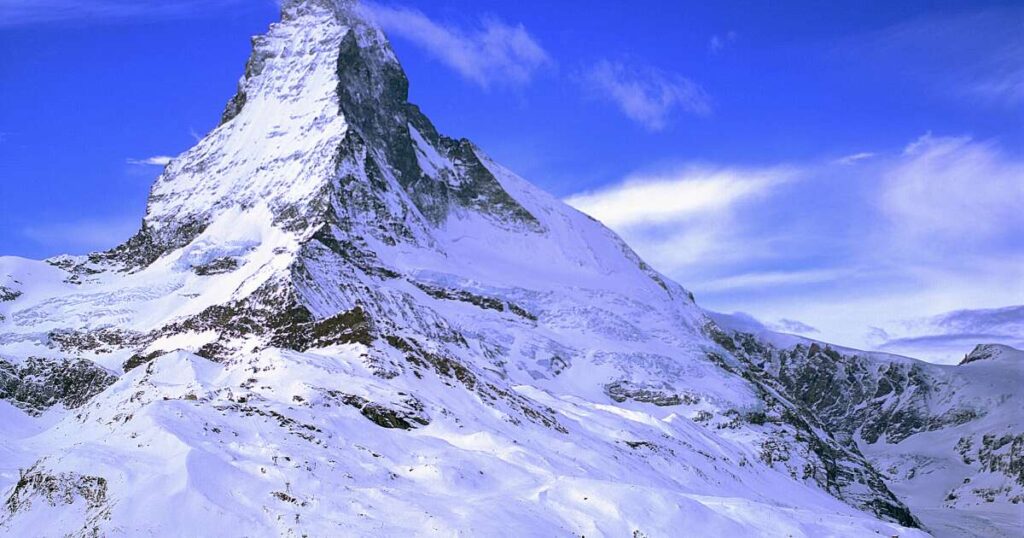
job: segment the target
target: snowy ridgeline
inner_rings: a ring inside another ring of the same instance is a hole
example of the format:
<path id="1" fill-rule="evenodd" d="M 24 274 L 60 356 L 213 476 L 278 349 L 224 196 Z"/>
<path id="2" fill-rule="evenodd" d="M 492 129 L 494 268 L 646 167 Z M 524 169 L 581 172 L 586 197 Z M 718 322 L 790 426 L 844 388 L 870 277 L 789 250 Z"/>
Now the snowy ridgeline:
<path id="1" fill-rule="evenodd" d="M 407 99 L 408 83 L 383 34 L 345 0 L 292 1 L 269 33 L 256 39 L 246 72 L 219 128 L 169 165 L 152 189 L 146 220 L 136 237 L 109 252 L 39 261 L 0 257 L 0 532 L 13 536 L 172 535 L 324 536 L 329 535 L 839 536 L 1016 535 L 1023 501 L 1020 351 L 988 350 L 961 367 L 938 367 L 899 357 L 866 354 L 783 335 L 753 334 L 713 321 L 686 290 L 647 267 L 615 234 L 497 165 L 470 142 L 444 137 Z"/>

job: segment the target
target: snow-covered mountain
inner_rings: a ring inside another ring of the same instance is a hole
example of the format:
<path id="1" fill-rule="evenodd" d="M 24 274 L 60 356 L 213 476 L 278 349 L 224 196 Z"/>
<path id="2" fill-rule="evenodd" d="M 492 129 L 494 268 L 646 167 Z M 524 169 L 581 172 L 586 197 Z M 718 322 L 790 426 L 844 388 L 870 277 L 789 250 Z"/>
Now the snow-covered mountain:
<path id="1" fill-rule="evenodd" d="M 999 344 L 978 345 L 958 366 L 937 365 L 883 353 L 869 353 L 837 347 L 790 335 L 782 335 L 733 323 L 728 317 L 716 316 L 724 330 L 715 339 L 814 413 L 841 442 L 855 444 L 884 476 L 887 484 L 937 536 L 1016 536 L 1024 527 L 1024 399 L 1020 396 L 1024 385 L 1024 352 Z"/>
<path id="2" fill-rule="evenodd" d="M 853 352 L 778 335 L 750 334 L 717 324 L 684 289 L 643 263 L 614 233 L 499 166 L 469 141 L 443 136 L 408 98 L 408 82 L 383 33 L 348 0 L 289 0 L 267 34 L 257 38 L 244 75 L 219 127 L 169 165 L 153 187 L 144 222 L 135 237 L 108 252 L 40 261 L 0 257 L 0 531 L 12 536 L 226 535 L 233 536 L 433 535 L 602 536 L 754 535 L 775 536 L 924 536 L 922 527 L 950 534 L 974 517 L 993 532 L 1012 532 L 1021 507 L 1021 361 L 1012 349 L 957 367 L 936 367 L 908 359 Z M 978 501 L 997 513 L 967 510 Z"/>

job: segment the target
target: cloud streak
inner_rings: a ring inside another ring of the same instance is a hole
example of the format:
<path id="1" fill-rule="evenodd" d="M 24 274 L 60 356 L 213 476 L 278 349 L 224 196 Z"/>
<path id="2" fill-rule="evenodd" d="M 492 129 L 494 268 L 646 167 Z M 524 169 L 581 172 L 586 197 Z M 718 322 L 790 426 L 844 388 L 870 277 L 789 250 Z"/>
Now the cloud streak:
<path id="1" fill-rule="evenodd" d="M 166 166 L 175 158 L 170 156 L 161 156 L 154 156 L 142 159 L 133 159 L 131 158 L 127 159 L 127 163 L 131 165 L 144 166 Z"/>
<path id="2" fill-rule="evenodd" d="M 940 362 L 955 362 L 984 339 L 1014 345 L 1005 335 L 1024 334 L 1024 327 L 981 323 L 981 312 L 1024 299 L 1024 215 L 1024 161 L 995 143 L 964 137 L 924 135 L 904 147 L 836 159 L 831 156 L 807 162 L 745 168 L 721 166 L 684 166 L 658 174 L 634 174 L 617 183 L 569 197 L 566 201 L 617 230 L 648 262 L 693 290 L 706 308 L 749 312 L 773 330 L 807 334 L 848 347 L 885 350 Z M 789 321 L 807 320 L 806 328 Z"/>
<path id="3" fill-rule="evenodd" d="M 880 349 L 914 355 L 943 355 L 951 362 L 971 349 L 977 344 L 992 343 L 1009 345 L 1024 350 L 1024 304 L 1001 308 L 987 309 L 957 310 L 934 316 L 903 321 L 895 330 L 900 332 L 895 337 L 886 330 L 878 334 L 885 339 L 878 344 Z"/>
<path id="4" fill-rule="evenodd" d="M 535 38 L 529 34 L 523 25 L 511 25 L 495 18 L 484 18 L 477 29 L 463 29 L 435 22 L 420 11 L 409 8 L 387 6 L 375 3 L 365 3 L 363 9 L 391 35 L 406 39 L 418 45 L 437 60 L 451 68 L 466 79 L 484 88 L 497 84 L 522 85 L 529 83 L 538 70 L 553 63 L 548 54 Z"/>
<path id="5" fill-rule="evenodd" d="M 968 137 L 938 137 L 927 134 L 910 144 L 896 164 L 885 172 L 879 199 L 880 208 L 893 224 L 891 230 L 900 240 L 899 249 L 909 244 L 934 246 L 938 242 L 951 246 L 974 248 L 983 240 L 995 240 L 1010 234 L 1019 236 L 1024 227 L 1024 162 L 1004 154 L 995 144 L 975 141 Z"/>
<path id="6" fill-rule="evenodd" d="M 1020 38 L 1020 22 L 1024 17 L 1024 9 L 1018 5 L 977 10 L 966 10 L 950 15 L 928 15 L 894 25 L 879 31 L 857 36 L 840 47 L 850 61 L 859 62 L 873 67 L 899 58 L 900 71 L 891 73 L 892 76 L 911 80 L 936 93 L 973 105 L 982 104 L 1018 107 L 1024 104 L 1024 43 Z"/>
<path id="7" fill-rule="evenodd" d="M 663 172 L 634 174 L 617 183 L 598 190 L 576 194 L 567 198 L 567 203 L 603 222 L 621 234 L 642 256 L 661 270 L 680 275 L 685 268 L 692 277 L 694 266 L 718 266 L 747 259 L 768 256 L 774 247 L 773 240 L 749 241 L 744 237 L 742 211 L 775 194 L 784 185 L 800 178 L 801 171 L 790 167 L 734 168 L 695 165 L 669 169 Z M 705 279 L 687 277 L 681 281 L 691 284 Z"/>
<path id="8" fill-rule="evenodd" d="M 715 292 L 749 289 L 755 288 L 802 285 L 834 281 L 849 273 L 847 270 L 823 269 L 812 269 L 810 270 L 786 271 L 773 271 L 739 274 L 702 283 L 698 286 L 702 291 Z"/>
<path id="9" fill-rule="evenodd" d="M 698 116 L 706 116 L 712 113 L 711 99 L 699 85 L 686 77 L 644 65 L 632 65 L 621 62 L 603 60 L 591 67 L 581 78 L 584 85 L 594 94 L 613 103 L 629 118 L 651 131 L 664 130 L 673 114 L 679 111 Z"/>
<path id="10" fill-rule="evenodd" d="M 840 158 L 834 161 L 837 164 L 848 166 L 854 165 L 858 163 L 872 158 L 876 156 L 876 154 L 871 152 L 861 152 L 849 155 Z"/>
<path id="11" fill-rule="evenodd" d="M 746 199 L 762 195 L 777 185 L 792 178 L 793 171 L 782 168 L 761 170 L 696 167 L 689 167 L 661 174 L 632 175 L 620 183 L 597 191 L 581 193 L 568 197 L 566 202 L 616 229 L 638 226 L 672 223 L 697 215 L 721 212 Z"/>

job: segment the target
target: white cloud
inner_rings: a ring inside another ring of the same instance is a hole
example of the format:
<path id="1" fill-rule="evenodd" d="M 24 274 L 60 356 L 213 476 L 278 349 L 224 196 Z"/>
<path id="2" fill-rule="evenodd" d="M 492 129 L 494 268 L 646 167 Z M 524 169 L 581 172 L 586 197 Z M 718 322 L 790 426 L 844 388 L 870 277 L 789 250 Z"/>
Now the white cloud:
<path id="1" fill-rule="evenodd" d="M 241 0 L 0 0 L 0 27 L 8 27 L 71 21 L 100 21 L 186 17 L 232 6 L 245 5 Z"/>
<path id="2" fill-rule="evenodd" d="M 143 159 L 133 159 L 131 158 L 127 159 L 127 163 L 133 165 L 167 166 L 175 157 L 165 156 L 155 156 Z"/>
<path id="3" fill-rule="evenodd" d="M 862 161 L 870 159 L 876 156 L 876 154 L 871 152 L 861 152 L 849 155 L 848 155 L 835 160 L 834 163 L 847 166 L 856 164 Z"/>
<path id="4" fill-rule="evenodd" d="M 496 83 L 519 85 L 529 82 L 537 70 L 552 62 L 548 54 L 521 24 L 510 25 L 494 18 L 484 18 L 479 28 L 468 30 L 460 29 L 433 21 L 420 11 L 409 8 L 386 6 L 374 3 L 365 3 L 366 10 L 389 34 L 401 37 L 413 42 L 467 79 L 483 87 Z"/>
<path id="5" fill-rule="evenodd" d="M 848 274 L 849 270 L 819 269 L 813 270 L 781 271 L 771 271 L 739 274 L 712 280 L 700 284 L 694 288 L 709 292 L 757 288 L 799 285 L 834 281 Z"/>
<path id="6" fill-rule="evenodd" d="M 567 203 L 603 222 L 610 227 L 618 229 L 640 225 L 663 224 L 681 220 L 695 215 L 723 212 L 743 200 L 762 195 L 778 184 L 793 178 L 794 172 L 786 168 L 756 169 L 719 169 L 704 167 L 690 167 L 662 174 L 630 176 L 620 183 L 600 190 L 573 195 L 566 199 Z"/>
<path id="7" fill-rule="evenodd" d="M 781 332 L 801 334 L 807 334 L 820 333 L 820 331 L 814 327 L 797 320 L 785 319 L 781 319 L 773 325 L 773 329 Z"/>
<path id="8" fill-rule="evenodd" d="M 910 242 L 931 250 L 939 242 L 946 246 L 977 246 L 981 241 L 994 239 L 1011 234 L 1020 236 L 1024 226 L 1024 161 L 1005 155 L 995 144 L 975 141 L 968 137 L 935 137 L 928 133 L 906 147 L 902 157 L 885 173 L 879 199 L 880 206 L 892 224 L 891 232 L 900 240 L 899 249 Z"/>
<path id="9" fill-rule="evenodd" d="M 1024 302 L 1024 163 L 1018 155 L 967 137 L 939 137 L 926 135 L 895 151 L 757 168 L 691 166 L 660 174 L 637 174 L 609 187 L 568 197 L 567 202 L 612 226 L 646 261 L 694 291 L 703 306 L 722 311 L 747 311 L 773 328 L 798 333 L 797 326 L 784 320 L 799 320 L 819 331 L 815 338 L 861 349 L 884 349 L 939 362 L 954 362 L 994 333 L 986 329 L 947 326 L 907 327 L 907 320 L 925 318 L 960 309 L 986 309 Z"/>
<path id="10" fill-rule="evenodd" d="M 686 267 L 716 265 L 769 256 L 775 245 L 772 239 L 764 237 L 758 242 L 748 241 L 742 234 L 743 219 L 737 215 L 744 208 L 772 194 L 781 185 L 798 178 L 802 171 L 785 167 L 753 168 L 719 168 L 704 166 L 680 167 L 663 173 L 634 174 L 616 184 L 598 190 L 576 194 L 567 198 L 566 202 L 613 228 L 650 263 L 664 271 L 674 272 Z"/>
<path id="11" fill-rule="evenodd" d="M 626 116 L 652 131 L 657 131 L 665 128 L 672 114 L 678 110 L 700 116 L 709 115 L 712 109 L 710 99 L 700 86 L 686 77 L 647 66 L 639 66 L 605 60 L 592 67 L 583 77 L 583 82 L 598 95 L 615 103 Z"/>
<path id="12" fill-rule="evenodd" d="M 985 77 L 979 79 L 966 87 L 968 91 L 993 102 L 1001 102 L 1013 106 L 1024 104 L 1024 61 L 1019 56 L 1015 61 L 1015 65 L 1008 65 Z M 1018 49 L 1017 55 L 1024 55 L 1024 46 Z"/>
<path id="13" fill-rule="evenodd" d="M 727 46 L 735 42 L 738 36 L 735 31 L 729 31 L 723 34 L 715 34 L 709 39 L 708 48 L 712 54 L 716 54 L 722 51 Z"/>

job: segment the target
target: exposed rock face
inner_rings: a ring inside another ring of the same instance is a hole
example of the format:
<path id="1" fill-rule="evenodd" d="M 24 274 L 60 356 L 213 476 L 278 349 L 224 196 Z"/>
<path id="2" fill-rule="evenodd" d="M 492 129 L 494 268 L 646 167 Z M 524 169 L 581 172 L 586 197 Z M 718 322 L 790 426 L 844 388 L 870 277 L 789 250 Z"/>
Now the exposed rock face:
<path id="1" fill-rule="evenodd" d="M 0 257 L 0 272 L 29 282 L 16 300 L 0 303 L 2 397 L 31 412 L 78 408 L 11 452 L 41 462 L 4 487 L 18 508 L 0 521 L 0 531 L 26 535 L 55 498 L 83 508 L 45 529 L 55 535 L 82 533 L 304 535 L 505 534 L 666 535 L 685 526 L 706 534 L 918 535 L 916 517 L 892 492 L 854 439 L 866 431 L 877 444 L 985 416 L 980 407 L 973 416 L 925 412 L 948 388 L 945 380 L 904 365 L 878 375 L 876 365 L 819 348 L 779 349 L 716 329 L 687 290 L 658 274 L 607 228 L 538 190 L 496 163 L 469 141 L 443 136 L 408 98 L 408 82 L 383 33 L 347 0 L 290 0 L 266 35 L 257 37 L 237 93 L 214 131 L 168 166 L 152 189 L 144 221 L 134 238 L 105 253 L 38 263 Z M 67 360 L 41 363 L 25 351 L 45 348 Z M 126 372 L 118 380 L 92 363 Z"/>
<path id="2" fill-rule="evenodd" d="M 728 344 L 736 353 L 762 368 L 779 381 L 786 392 L 813 411 L 833 433 L 857 436 L 870 444 L 883 440 L 892 443 L 897 443 L 916 433 L 962 424 L 979 417 L 985 410 L 971 408 L 964 402 L 957 402 L 955 392 L 950 390 L 951 379 L 933 374 L 926 364 L 912 361 L 883 363 L 863 355 L 841 353 L 829 346 L 815 343 L 800 344 L 788 349 L 779 349 L 761 342 L 753 335 L 740 333 Z M 932 403 L 942 400 L 948 400 L 951 406 L 936 417 Z"/>
<path id="3" fill-rule="evenodd" d="M 964 358 L 959 364 L 963 365 L 978 361 L 983 361 L 1003 359 L 1010 361 L 1022 359 L 1022 352 L 1009 346 L 997 344 L 979 344 L 968 354 Z"/>
<path id="4" fill-rule="evenodd" d="M 111 385 L 116 379 L 115 375 L 87 360 L 55 360 L 33 357 L 20 364 L 12 364 L 0 358 L 0 400 L 7 400 L 31 414 L 38 414 L 55 405 L 60 404 L 67 408 L 72 409 L 85 405 L 91 398 Z"/>
<path id="5" fill-rule="evenodd" d="M 5 286 L 0 286 L 0 302 L 8 302 L 13 301 L 20 297 L 22 293 L 18 291 L 12 289 Z"/>
<path id="6" fill-rule="evenodd" d="M 877 469 L 887 470 L 887 479 L 894 484 L 911 483 L 921 475 L 948 473 L 949 479 L 939 482 L 944 489 L 943 506 L 954 509 L 976 502 L 1015 505 L 1024 501 L 1020 470 L 1024 467 L 1024 455 L 1019 451 L 1024 411 L 1020 388 L 1024 382 L 1024 367 L 1016 360 L 1024 354 L 1007 346 L 978 345 L 959 366 L 940 366 L 898 357 L 838 350 L 826 344 L 804 341 L 786 346 L 775 346 L 767 339 L 750 333 L 714 331 L 713 335 L 720 344 L 764 372 L 779 386 L 779 390 L 804 406 L 847 446 L 863 445 Z M 912 453 L 918 442 L 926 437 L 930 455 Z M 951 470 L 954 459 L 963 463 L 968 468 Z"/>
<path id="7" fill-rule="evenodd" d="M 3 512 L 0 516 L 0 529 L 8 521 L 22 513 L 41 509 L 40 504 L 67 513 L 77 512 L 83 515 L 84 523 L 73 535 L 84 537 L 98 537 L 103 536 L 100 525 L 109 518 L 109 508 L 107 504 L 107 480 L 101 477 L 85 476 L 74 473 L 49 474 L 38 464 L 21 473 L 17 483 L 5 501 Z"/>

